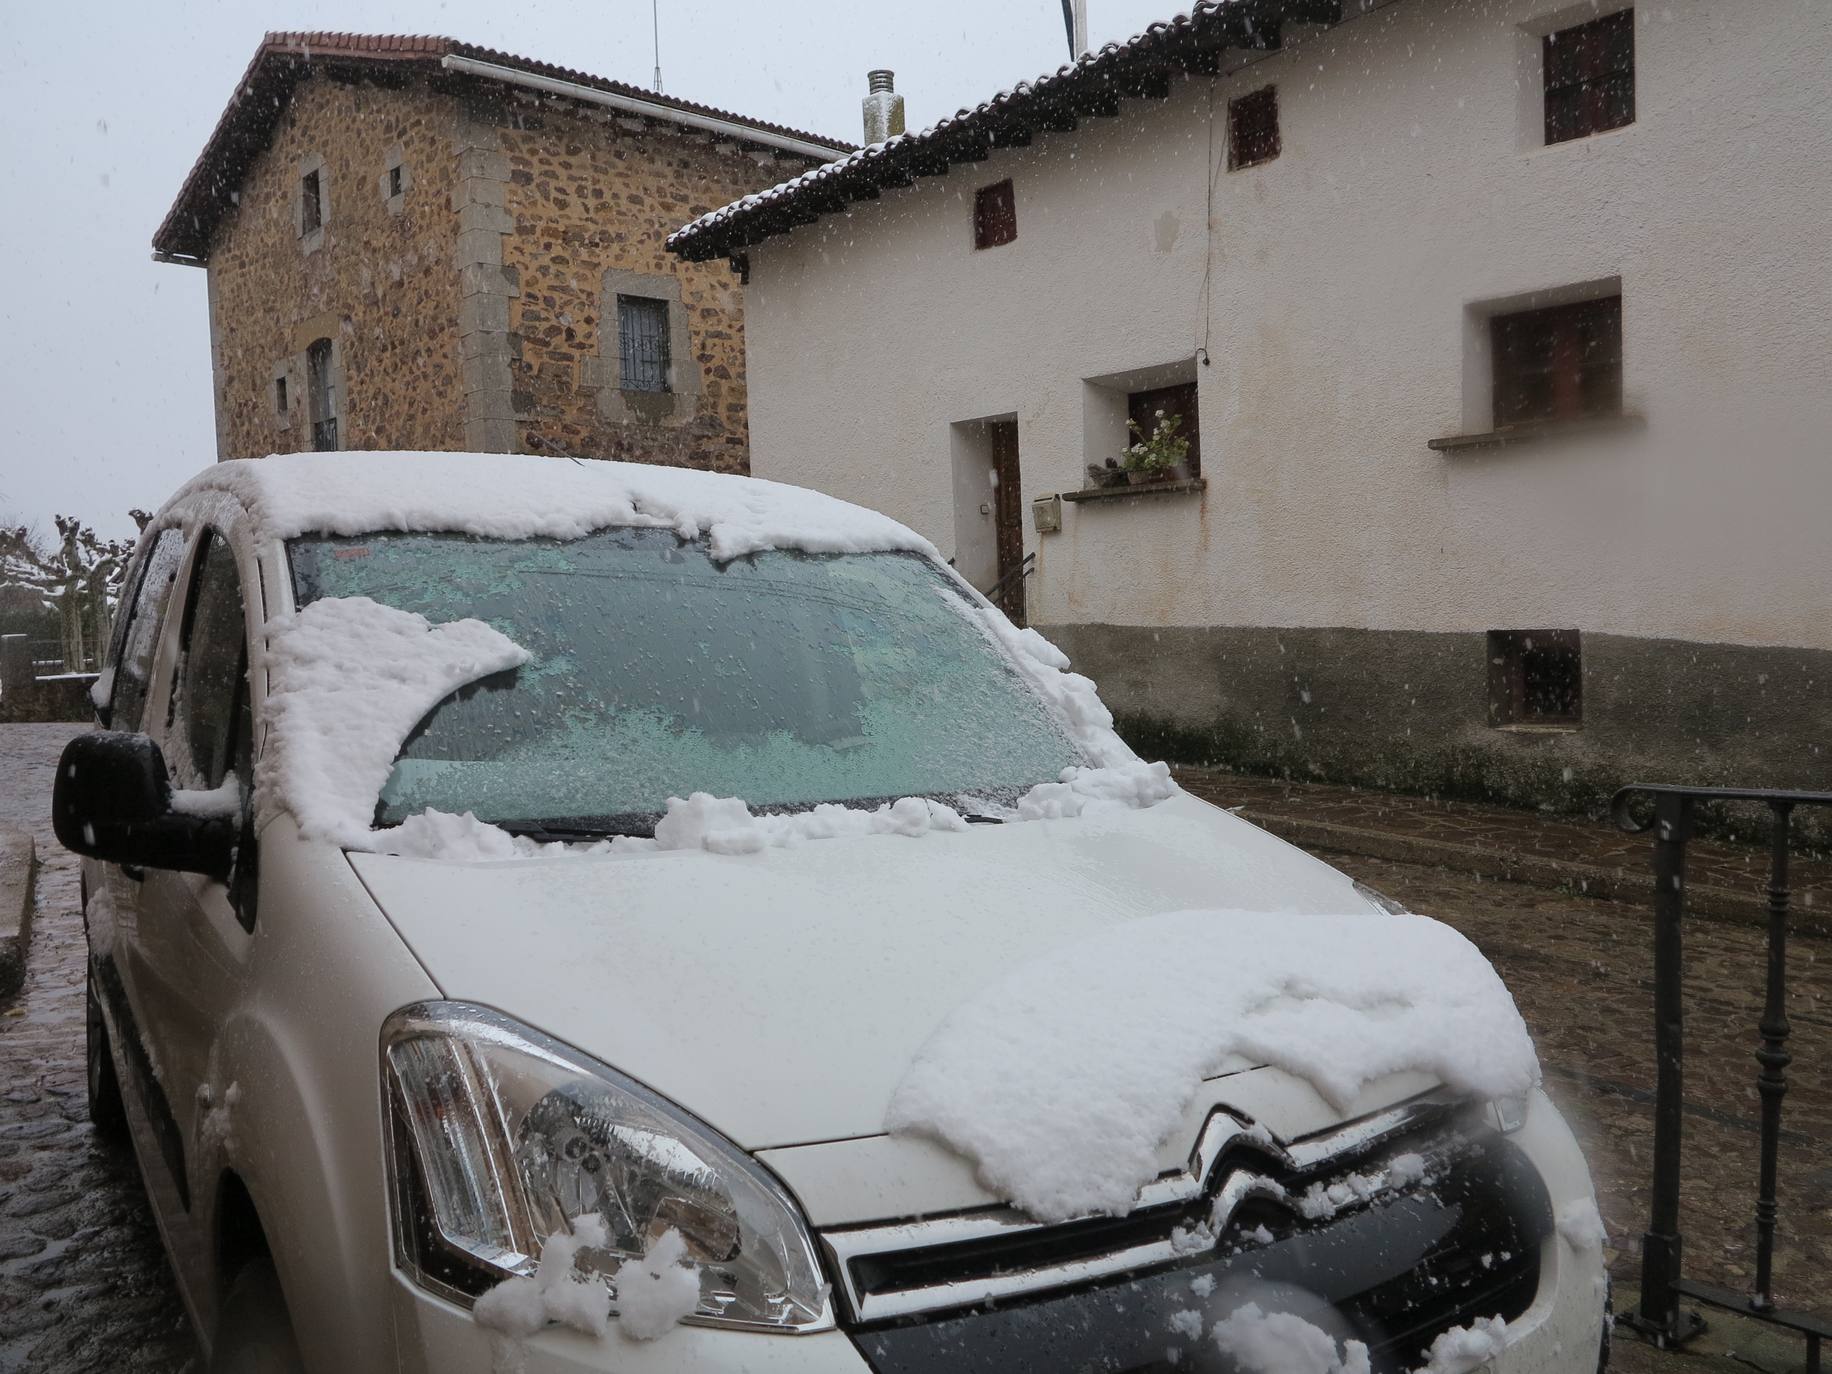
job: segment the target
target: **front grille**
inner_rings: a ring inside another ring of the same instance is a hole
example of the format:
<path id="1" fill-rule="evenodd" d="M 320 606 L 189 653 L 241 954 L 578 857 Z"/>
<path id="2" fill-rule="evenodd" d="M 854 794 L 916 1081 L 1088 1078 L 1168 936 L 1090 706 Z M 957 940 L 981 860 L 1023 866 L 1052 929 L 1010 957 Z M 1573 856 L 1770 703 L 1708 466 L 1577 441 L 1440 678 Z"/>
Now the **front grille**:
<path id="1" fill-rule="evenodd" d="M 1194 1309 L 1204 1327 L 1251 1299 L 1267 1310 L 1295 1311 L 1338 1336 L 1367 1342 L 1376 1371 L 1416 1366 L 1438 1332 L 1481 1316 L 1519 1317 L 1537 1293 L 1541 1244 L 1551 1232 L 1551 1208 L 1535 1171 L 1504 1138 L 1415 1112 L 1343 1149 L 1282 1148 L 1235 1130 L 1200 1175 L 1204 1186 L 1179 1201 L 1142 1208 L 1129 1216 L 1044 1227 L 994 1212 L 883 1229 L 906 1241 L 940 1233 L 942 1242 L 876 1250 L 826 1237 L 841 1269 L 853 1338 L 878 1374 L 1062 1374 L 1082 1370 L 1116 1374 L 1184 1374 L 1202 1367 L 1197 1344 L 1178 1335 L 1171 1317 Z M 1300 1205 L 1308 1189 L 1364 1181 L 1334 1213 Z M 1424 1175 L 1412 1182 L 1407 1164 L 1381 1188 L 1364 1186 L 1398 1156 L 1424 1158 Z M 1193 1230 L 1215 1215 L 1218 1196 L 1226 1219 L 1212 1240 Z M 1207 1275 L 1214 1285 L 1201 1297 L 1190 1286 Z"/>

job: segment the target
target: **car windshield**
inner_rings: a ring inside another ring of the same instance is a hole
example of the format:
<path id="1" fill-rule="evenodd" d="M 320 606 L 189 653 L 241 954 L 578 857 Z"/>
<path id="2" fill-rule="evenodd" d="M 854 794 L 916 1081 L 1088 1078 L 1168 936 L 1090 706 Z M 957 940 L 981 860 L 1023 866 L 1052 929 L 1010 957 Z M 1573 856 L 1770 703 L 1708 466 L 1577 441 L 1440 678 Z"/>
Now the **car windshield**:
<path id="1" fill-rule="evenodd" d="M 772 550 L 718 565 L 704 546 L 659 529 L 621 527 L 570 541 L 502 541 L 438 533 L 302 539 L 290 545 L 296 601 L 362 596 L 441 622 L 482 618 L 531 653 L 528 664 L 470 685 L 436 707 L 408 739 L 380 796 L 375 824 L 392 825 L 426 808 L 457 812 L 532 833 L 649 833 L 670 798 L 697 791 L 739 797 L 758 809 L 800 809 L 822 802 L 869 804 L 902 796 L 1005 800 L 1083 760 L 1055 715 L 978 624 L 942 571 L 920 555 L 901 553 L 819 555 Z"/>

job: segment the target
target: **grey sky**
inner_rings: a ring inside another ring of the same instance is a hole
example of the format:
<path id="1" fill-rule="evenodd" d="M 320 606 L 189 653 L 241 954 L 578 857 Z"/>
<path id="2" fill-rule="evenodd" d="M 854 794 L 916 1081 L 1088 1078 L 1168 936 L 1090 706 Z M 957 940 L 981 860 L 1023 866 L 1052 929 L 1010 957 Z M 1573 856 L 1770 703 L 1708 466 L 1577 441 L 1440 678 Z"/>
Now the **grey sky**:
<path id="1" fill-rule="evenodd" d="M 646 85 L 652 68 L 649 1 L 501 0 L 297 0 L 285 5 L 244 0 L 120 0 L 110 3 L 25 4 L 0 2 L 0 260 L 8 264 L 0 343 L 0 518 L 49 523 L 53 513 L 77 514 L 108 535 L 130 534 L 129 507 L 154 507 L 182 480 L 214 458 L 203 272 L 150 262 L 148 243 L 264 31 L 271 28 L 438 33 Z M 811 0 L 789 4 L 718 0 L 660 0 L 663 76 L 670 93 L 856 141 L 866 69 L 896 68 L 912 129 L 1061 63 L 1067 55 L 1059 0 L 924 0 L 910 5 Z M 1091 0 L 1092 42 L 1126 37 L 1178 7 L 1177 0 Z"/>

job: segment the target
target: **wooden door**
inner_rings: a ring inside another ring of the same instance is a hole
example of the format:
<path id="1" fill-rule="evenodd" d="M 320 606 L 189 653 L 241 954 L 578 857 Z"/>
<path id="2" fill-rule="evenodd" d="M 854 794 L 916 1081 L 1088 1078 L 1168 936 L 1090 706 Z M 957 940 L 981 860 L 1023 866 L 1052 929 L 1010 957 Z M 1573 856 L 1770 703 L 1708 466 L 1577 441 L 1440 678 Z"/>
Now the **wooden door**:
<path id="1" fill-rule="evenodd" d="M 1025 625 L 1025 580 L 1020 571 L 1023 559 L 1023 505 L 1019 466 L 1018 427 L 1016 420 L 989 422 L 994 485 L 994 516 L 998 579 L 994 601 L 1016 625 Z"/>

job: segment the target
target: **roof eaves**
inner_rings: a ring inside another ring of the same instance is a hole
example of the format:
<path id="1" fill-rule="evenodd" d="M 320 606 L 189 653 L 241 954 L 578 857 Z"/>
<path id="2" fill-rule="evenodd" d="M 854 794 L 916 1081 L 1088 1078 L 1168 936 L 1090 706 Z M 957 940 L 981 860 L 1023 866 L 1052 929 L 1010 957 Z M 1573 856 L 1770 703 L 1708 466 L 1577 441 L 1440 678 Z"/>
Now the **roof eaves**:
<path id="1" fill-rule="evenodd" d="M 982 161 L 994 148 L 1027 144 L 1036 133 L 1073 130 L 1080 118 L 1117 114 L 1125 97 L 1168 95 L 1170 72 L 1214 74 L 1226 47 L 1263 49 L 1279 47 L 1284 22 L 1335 23 L 1341 20 L 1342 0 L 1199 0 L 1189 12 L 1152 25 L 1124 43 L 1111 43 L 1035 80 L 1022 82 L 927 128 L 860 149 L 767 190 L 749 195 L 696 219 L 668 236 L 666 247 L 690 261 L 741 255 L 755 244 L 848 207 L 857 200 L 875 198 L 882 188 L 911 184 L 917 177 L 943 174 L 959 163 Z"/>

